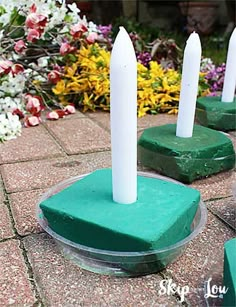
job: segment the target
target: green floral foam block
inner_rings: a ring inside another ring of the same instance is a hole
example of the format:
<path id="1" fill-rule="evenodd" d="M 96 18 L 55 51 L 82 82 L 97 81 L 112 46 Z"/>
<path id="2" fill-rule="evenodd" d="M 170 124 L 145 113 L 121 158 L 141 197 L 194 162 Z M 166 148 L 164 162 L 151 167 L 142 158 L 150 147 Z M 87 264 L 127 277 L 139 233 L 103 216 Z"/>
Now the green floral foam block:
<path id="1" fill-rule="evenodd" d="M 196 118 L 200 124 L 213 129 L 225 131 L 236 130 L 236 98 L 232 103 L 227 103 L 221 102 L 221 97 L 217 96 L 210 96 L 198 98 L 197 102 L 196 113 Z"/>
<path id="2" fill-rule="evenodd" d="M 236 238 L 235 238 L 226 242 L 224 248 L 224 286 L 228 289 L 226 294 L 224 294 L 223 301 L 223 306 L 236 306 Z"/>
<path id="3" fill-rule="evenodd" d="M 138 159 L 142 165 L 152 168 L 167 176 L 186 183 L 191 183 L 196 179 L 208 176 L 226 170 L 234 168 L 235 164 L 235 154 L 232 142 L 227 136 L 220 132 L 201 126 L 195 125 L 193 131 L 193 136 L 190 138 L 181 138 L 176 136 L 176 124 L 170 124 L 166 125 L 145 129 L 138 142 Z"/>
<path id="4" fill-rule="evenodd" d="M 191 225 L 197 210 L 200 199 L 200 194 L 197 190 L 181 185 L 163 180 L 138 176 L 138 199 L 135 203 L 127 205 L 115 203 L 112 198 L 112 178 L 111 169 L 102 169 L 92 173 L 63 190 L 57 194 L 47 199 L 40 204 L 43 214 L 52 230 L 58 234 L 72 241 L 86 246 L 109 251 L 123 251 L 127 252 L 144 251 L 150 251 L 169 246 L 187 237 L 191 232 Z"/>

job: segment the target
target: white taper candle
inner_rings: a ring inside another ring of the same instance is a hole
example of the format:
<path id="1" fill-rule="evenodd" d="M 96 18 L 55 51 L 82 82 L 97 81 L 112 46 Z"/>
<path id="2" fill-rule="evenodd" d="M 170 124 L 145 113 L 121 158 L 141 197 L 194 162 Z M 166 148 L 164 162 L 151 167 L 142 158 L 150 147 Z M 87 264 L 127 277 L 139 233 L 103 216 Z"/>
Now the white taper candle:
<path id="1" fill-rule="evenodd" d="M 222 102 L 233 102 L 235 93 L 236 81 L 236 28 L 235 28 L 231 36 L 229 41 L 229 45 L 227 55 L 226 65 L 224 81 L 222 95 Z"/>
<path id="2" fill-rule="evenodd" d="M 110 66 L 110 86 L 111 108 L 111 135 L 112 157 L 112 174 L 113 200 L 118 203 L 125 204 L 129 204 L 135 202 L 137 199 L 137 64 L 135 52 L 132 43 L 128 34 L 124 28 L 120 26 L 120 30 L 117 36 L 112 50 Z"/>
<path id="3" fill-rule="evenodd" d="M 194 32 L 190 35 L 185 46 L 182 72 L 181 87 L 178 117 L 177 121 L 176 136 L 181 137 L 192 137 L 196 104 L 198 89 L 199 76 L 201 59 L 201 44 L 200 39 L 198 34 Z"/>

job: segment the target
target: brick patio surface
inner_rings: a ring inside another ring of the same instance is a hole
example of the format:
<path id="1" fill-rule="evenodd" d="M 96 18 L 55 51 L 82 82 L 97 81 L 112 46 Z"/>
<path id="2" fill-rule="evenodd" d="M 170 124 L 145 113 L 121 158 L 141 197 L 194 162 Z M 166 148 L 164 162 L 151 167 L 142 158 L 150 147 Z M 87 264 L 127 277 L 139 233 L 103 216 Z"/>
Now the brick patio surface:
<path id="1" fill-rule="evenodd" d="M 41 229 L 37 222 L 36 215 L 36 209 L 39 198 L 47 189 L 63 180 L 98 169 L 111 166 L 110 137 L 110 129 L 109 114 L 101 112 L 84 114 L 77 112 L 76 114 L 53 122 L 48 121 L 37 127 L 31 128 L 23 128 L 22 136 L 0 145 L 0 301 L 0 306 L 110 306 L 134 307 L 139 306 L 208 306 L 204 296 L 204 283 L 211 277 L 222 285 L 223 261 L 223 247 L 225 242 L 235 236 L 236 206 L 232 188 L 236 178 L 234 169 L 205 179 L 195 181 L 190 185 L 200 191 L 208 211 L 208 220 L 204 229 L 188 246 L 183 255 L 161 272 L 136 278 L 120 278 L 100 275 L 89 272 L 80 268 L 63 257 L 52 238 Z M 164 114 L 146 116 L 138 120 L 138 136 L 145 128 L 176 122 L 176 116 Z M 180 287 L 188 285 L 191 291 L 186 295 L 184 302 L 180 302 L 180 295 L 172 293 L 160 295 L 159 291 L 161 282 L 165 279 L 170 279 Z M 233 131 L 229 136 L 236 147 L 236 135 Z"/>

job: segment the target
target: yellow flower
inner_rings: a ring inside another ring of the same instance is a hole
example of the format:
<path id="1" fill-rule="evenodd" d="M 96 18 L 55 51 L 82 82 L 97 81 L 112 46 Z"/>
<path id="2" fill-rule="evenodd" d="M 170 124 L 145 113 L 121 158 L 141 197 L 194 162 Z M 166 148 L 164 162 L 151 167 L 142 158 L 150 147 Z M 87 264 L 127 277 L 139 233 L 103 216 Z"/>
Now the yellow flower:
<path id="1" fill-rule="evenodd" d="M 58 81 L 56 85 L 52 90 L 53 91 L 55 95 L 59 95 L 64 93 L 65 91 L 65 81 L 63 80 L 59 80 L 61 81 Z"/>
<path id="2" fill-rule="evenodd" d="M 101 47 L 97 44 L 86 46 L 82 46 L 76 54 L 77 59 L 75 63 L 69 64 L 65 68 L 65 72 L 62 80 L 57 83 L 53 90 L 61 102 L 65 103 L 66 101 L 81 103 L 84 111 L 90 110 L 94 111 L 97 107 L 103 110 L 110 110 L 110 78 L 109 74 L 110 58 L 110 52 Z M 167 112 L 170 114 L 176 114 L 178 111 L 178 106 L 180 91 L 180 86 L 181 76 L 179 72 L 172 69 L 164 69 L 155 61 L 150 61 L 149 68 L 137 62 L 137 111 L 139 117 L 151 112 Z M 201 81 L 202 77 L 199 82 L 207 82 Z"/>

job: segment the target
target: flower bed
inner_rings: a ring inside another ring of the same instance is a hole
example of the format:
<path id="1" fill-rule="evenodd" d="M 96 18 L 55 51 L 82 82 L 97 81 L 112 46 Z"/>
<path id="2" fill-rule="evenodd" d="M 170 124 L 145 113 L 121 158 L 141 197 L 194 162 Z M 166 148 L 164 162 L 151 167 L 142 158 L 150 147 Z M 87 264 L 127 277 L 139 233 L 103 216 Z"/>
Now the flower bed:
<path id="1" fill-rule="evenodd" d="M 66 6 L 65 1 L 43 0 L 22 0 L 20 5 L 16 0 L 9 1 L 2 0 L 0 6 L 0 51 L 0 141 L 12 139 L 21 133 L 21 123 L 26 127 L 34 126 L 40 124 L 42 110 L 48 109 L 47 119 L 54 120 L 75 112 L 75 107 L 80 107 L 83 111 L 101 109 L 107 111 L 110 107 L 109 70 L 110 52 L 112 45 L 113 30 L 112 26 L 97 26 L 92 21 L 88 22 L 85 16 L 81 18 L 76 4 Z M 138 33 L 131 32 L 130 36 L 132 40 L 137 54 L 138 66 L 138 103 L 137 107 L 138 117 L 143 116 L 147 113 L 155 114 L 160 112 L 177 113 L 180 89 L 181 75 L 179 71 L 180 65 L 180 50 L 172 39 L 157 39 L 149 45 Z M 203 73 L 200 74 L 199 95 L 207 94 L 212 81 L 211 72 L 204 66 Z"/>

